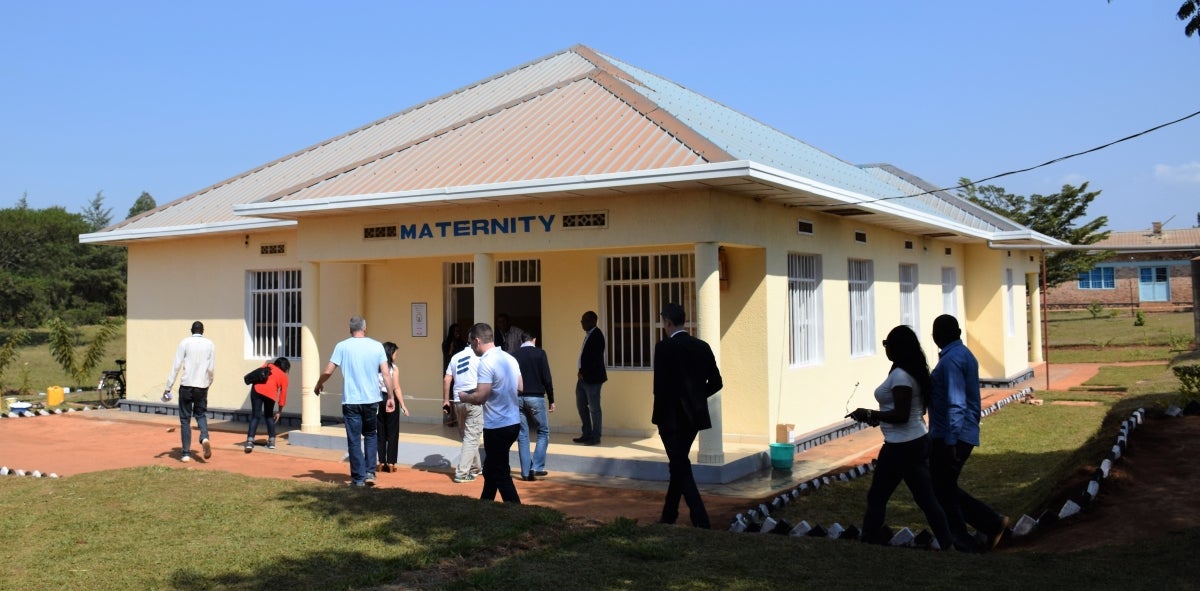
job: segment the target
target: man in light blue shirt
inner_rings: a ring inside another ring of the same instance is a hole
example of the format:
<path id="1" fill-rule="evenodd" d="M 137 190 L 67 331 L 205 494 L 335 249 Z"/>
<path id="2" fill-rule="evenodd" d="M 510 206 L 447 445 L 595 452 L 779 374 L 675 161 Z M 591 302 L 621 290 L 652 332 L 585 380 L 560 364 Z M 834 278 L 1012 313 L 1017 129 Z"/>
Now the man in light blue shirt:
<path id="1" fill-rule="evenodd" d="M 967 551 L 988 550 L 994 548 L 1008 527 L 1009 519 L 958 487 L 959 476 L 974 447 L 979 445 L 981 402 L 978 361 L 961 340 L 961 330 L 955 317 L 941 314 L 933 322 L 933 338 L 939 349 L 939 360 L 931 373 L 932 387 L 929 403 L 929 425 L 931 444 L 930 468 L 936 495 L 945 512 L 958 549 Z M 965 527 L 968 523 L 986 538 L 977 549 L 968 543 L 972 538 Z"/>
<path id="2" fill-rule="evenodd" d="M 314 394 L 320 395 L 326 382 L 340 366 L 343 376 L 342 412 L 346 431 L 351 477 L 351 486 L 374 486 L 376 478 L 377 435 L 377 418 L 380 399 L 379 375 L 387 372 L 387 358 L 382 343 L 366 336 L 366 320 L 356 315 L 348 321 L 351 337 L 340 342 L 336 345 L 326 369 L 314 387 Z M 386 412 L 393 412 L 395 408 L 395 394 L 391 380 L 385 380 L 388 391 Z"/>

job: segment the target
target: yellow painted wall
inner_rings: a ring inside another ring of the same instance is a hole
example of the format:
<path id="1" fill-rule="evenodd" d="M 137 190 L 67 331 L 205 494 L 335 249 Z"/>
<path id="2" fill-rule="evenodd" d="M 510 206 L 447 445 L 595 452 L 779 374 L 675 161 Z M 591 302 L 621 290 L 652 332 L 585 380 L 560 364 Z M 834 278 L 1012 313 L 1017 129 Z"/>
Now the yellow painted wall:
<path id="1" fill-rule="evenodd" d="M 583 335 L 578 318 L 589 308 L 604 316 L 600 268 L 603 257 L 631 253 L 694 252 L 696 242 L 719 242 L 724 254 L 728 284 L 720 290 L 723 428 L 730 439 L 759 443 L 773 439 L 775 423 L 793 423 L 801 433 L 839 422 L 849 408 L 874 406 L 872 392 L 890 367 L 878 343 L 899 320 L 899 263 L 916 263 L 919 275 L 920 336 L 932 366 L 937 354 L 929 334 L 933 318 L 942 313 L 941 267 L 958 269 L 959 318 L 965 321 L 969 342 L 988 372 L 1010 373 L 1025 366 L 1023 259 L 977 247 L 926 239 L 866 224 L 862 218 L 835 216 L 707 191 L 680 191 L 606 197 L 437 207 L 303 219 L 296 230 L 245 235 L 167 240 L 130 245 L 129 348 L 131 397 L 157 399 L 175 348 L 193 319 L 202 319 L 217 345 L 219 378 L 209 402 L 214 407 L 246 407 L 246 389 L 240 376 L 262 361 L 249 358 L 245 319 L 245 273 L 247 269 L 301 268 L 301 261 L 314 261 L 320 268 L 318 344 L 323 369 L 335 344 L 348 336 L 347 321 L 351 315 L 365 315 L 370 337 L 397 342 L 402 387 L 414 420 L 439 421 L 442 371 L 440 345 L 447 325 L 443 266 L 446 261 L 471 261 L 481 251 L 497 260 L 536 258 L 541 261 L 542 333 L 538 339 L 549 355 L 557 397 L 551 428 L 565 432 L 579 428 L 574 395 L 577 356 Z M 787 261 L 788 252 L 819 254 L 822 268 L 823 360 L 810 366 L 790 366 Z M 651 372 L 647 369 L 612 369 L 603 390 L 606 434 L 651 434 Z M 390 224 L 403 225 L 528 216 L 531 230 L 507 234 L 394 240 L 362 240 L 363 227 Z M 849 357 L 848 258 L 874 261 L 874 355 Z M 1004 316 L 1003 267 L 1014 264 L 1014 300 L 1021 303 L 1015 338 L 1003 338 Z M 561 215 L 595 211 L 608 214 L 608 228 L 563 229 Z M 333 378 L 322 401 L 322 414 L 339 415 L 341 376 Z M 413 336 L 411 313 L 414 302 L 427 304 L 427 336 Z M 288 245 L 286 256 L 259 256 L 257 244 L 283 241 Z M 799 218 L 815 223 L 814 235 L 799 235 L 795 229 Z M 867 233 L 866 245 L 855 242 L 855 230 Z M 293 396 L 298 392 L 299 372 L 293 370 Z M 550 233 L 539 225 L 554 216 Z"/>

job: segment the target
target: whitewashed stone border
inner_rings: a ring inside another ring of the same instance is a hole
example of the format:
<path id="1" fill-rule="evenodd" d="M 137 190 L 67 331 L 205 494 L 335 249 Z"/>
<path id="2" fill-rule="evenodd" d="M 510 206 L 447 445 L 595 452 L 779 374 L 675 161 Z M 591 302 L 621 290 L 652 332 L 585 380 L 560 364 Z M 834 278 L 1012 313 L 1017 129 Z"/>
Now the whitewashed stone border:
<path id="1" fill-rule="evenodd" d="M 848 482 L 874 471 L 875 459 L 871 462 L 854 467 L 842 473 L 821 476 L 805 482 L 789 491 L 775 497 L 768 507 L 765 503 L 737 514 L 731 522 L 729 530 L 735 532 L 751 532 L 785 534 L 795 537 L 825 537 L 835 539 L 859 539 L 861 531 L 854 525 L 847 527 L 835 523 L 827 529 L 818 524 L 812 525 L 803 520 L 794 527 L 785 520 L 771 517 L 772 508 L 777 511 L 802 495 L 814 493 L 822 487 L 838 482 Z M 931 548 L 939 548 L 936 539 L 927 529 L 915 534 L 906 528 L 891 533 L 889 544 L 897 546 Z M 1027 387 L 993 403 L 981 411 L 981 417 L 987 417 L 1011 403 L 1020 401 L 1034 392 L 1033 387 Z"/>

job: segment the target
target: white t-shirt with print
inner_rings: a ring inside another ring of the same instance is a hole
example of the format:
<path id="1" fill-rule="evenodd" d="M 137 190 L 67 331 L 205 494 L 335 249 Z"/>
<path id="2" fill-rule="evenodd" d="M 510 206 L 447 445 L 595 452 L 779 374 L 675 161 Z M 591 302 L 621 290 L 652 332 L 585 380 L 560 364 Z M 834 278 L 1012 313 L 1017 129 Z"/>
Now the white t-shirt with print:
<path id="1" fill-rule="evenodd" d="M 886 380 L 875 390 L 874 395 L 878 403 L 881 412 L 888 412 L 895 408 L 894 396 L 892 391 L 894 387 L 903 386 L 910 387 L 913 393 L 910 407 L 909 420 L 905 423 L 892 423 L 881 421 L 880 426 L 885 442 L 894 443 L 901 443 L 914 440 L 928 433 L 923 416 L 923 398 L 924 394 L 915 379 L 901 368 L 894 368 L 889 374 Z"/>

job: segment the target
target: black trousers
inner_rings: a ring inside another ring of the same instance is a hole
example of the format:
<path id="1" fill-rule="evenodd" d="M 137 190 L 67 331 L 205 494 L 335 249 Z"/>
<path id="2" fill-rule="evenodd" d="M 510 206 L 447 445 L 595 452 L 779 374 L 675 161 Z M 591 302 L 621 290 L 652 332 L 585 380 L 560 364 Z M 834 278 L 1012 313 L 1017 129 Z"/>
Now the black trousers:
<path id="1" fill-rule="evenodd" d="M 693 475 L 689 454 L 698 433 L 694 428 L 674 431 L 659 431 L 668 458 L 670 479 L 661 516 L 661 523 L 675 523 L 679 512 L 679 504 L 681 497 L 688 506 L 692 523 L 696 527 L 709 528 L 711 523 Z"/>
<path id="2" fill-rule="evenodd" d="M 520 430 L 520 422 L 509 426 L 492 429 L 484 428 L 483 433 L 485 455 L 482 468 L 484 483 L 480 499 L 494 501 L 498 491 L 502 499 L 505 503 L 520 503 L 520 499 L 512 478 L 509 457 L 511 448 L 516 440 Z"/>
<path id="3" fill-rule="evenodd" d="M 396 464 L 398 455 L 398 443 L 401 411 L 398 403 L 392 413 L 386 412 L 386 401 L 380 402 L 377 417 L 377 451 L 379 464 Z M 386 400 L 386 391 L 383 396 Z"/>
<path id="4" fill-rule="evenodd" d="M 956 457 L 951 459 L 950 448 L 942 439 L 933 439 L 930 461 L 932 479 L 935 493 L 945 513 L 952 533 L 957 540 L 963 541 L 972 539 L 965 525 L 969 524 L 978 531 L 990 536 L 1000 532 L 1003 526 L 1003 516 L 988 505 L 970 495 L 959 487 L 958 480 L 965 463 L 970 456 L 974 446 L 960 441 L 954 447 Z"/>
<path id="5" fill-rule="evenodd" d="M 954 541 L 945 513 L 936 498 L 929 466 L 930 438 L 926 435 L 907 442 L 893 443 L 884 443 L 878 457 L 867 499 L 867 507 L 863 520 L 863 541 L 885 543 L 889 540 L 878 539 L 878 534 L 884 524 L 887 503 L 901 481 L 905 482 L 915 501 L 924 513 L 928 522 L 942 549 L 951 549 Z"/>

